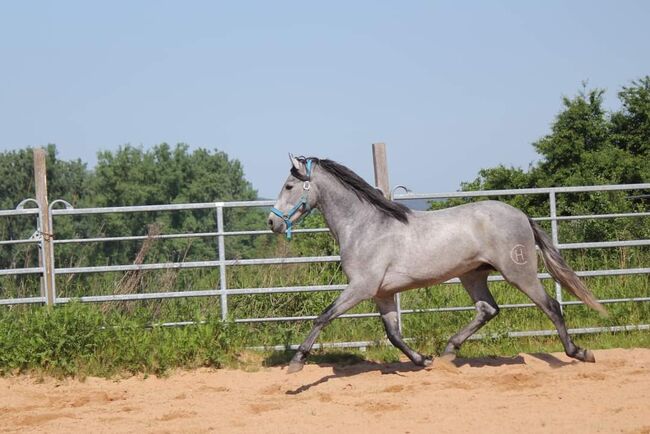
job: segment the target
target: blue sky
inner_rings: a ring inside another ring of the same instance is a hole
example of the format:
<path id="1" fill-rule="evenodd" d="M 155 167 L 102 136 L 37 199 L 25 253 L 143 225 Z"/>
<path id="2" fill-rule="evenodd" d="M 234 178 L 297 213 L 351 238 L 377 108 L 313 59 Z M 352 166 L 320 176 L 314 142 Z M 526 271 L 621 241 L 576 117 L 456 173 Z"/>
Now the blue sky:
<path id="1" fill-rule="evenodd" d="M 586 79 L 591 87 L 607 88 L 607 107 L 617 108 L 616 92 L 632 80 L 650 73 L 650 1 L 622 1 L 466 2 L 437 1 L 219 2 L 110 1 L 4 2 L 0 6 L 0 151 L 56 143 L 62 159 L 81 159 L 93 166 L 98 150 L 113 150 L 125 143 L 147 147 L 164 142 L 222 150 L 243 163 L 246 175 L 263 197 L 275 197 L 288 170 L 287 152 L 336 159 L 372 182 L 371 142 L 387 142 L 391 185 L 403 184 L 420 193 L 456 190 L 461 181 L 473 179 L 480 168 L 503 164 L 525 167 L 536 158 L 531 143 L 544 135 L 561 107 L 561 96 L 575 94 Z"/>

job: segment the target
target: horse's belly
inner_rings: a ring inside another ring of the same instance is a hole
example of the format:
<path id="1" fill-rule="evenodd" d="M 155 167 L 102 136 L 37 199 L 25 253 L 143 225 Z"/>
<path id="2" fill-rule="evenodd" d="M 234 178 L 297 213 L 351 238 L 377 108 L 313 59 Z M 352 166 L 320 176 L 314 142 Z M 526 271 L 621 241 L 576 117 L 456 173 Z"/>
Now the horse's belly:
<path id="1" fill-rule="evenodd" d="M 410 276 L 395 274 L 389 275 L 387 274 L 379 290 L 379 294 L 390 294 L 410 289 L 425 287 L 441 283 L 447 279 L 438 278 L 422 279 L 415 279 Z"/>
<path id="2" fill-rule="evenodd" d="M 471 260 L 457 262 L 452 265 L 429 263 L 427 267 L 413 267 L 414 263 L 410 266 L 400 267 L 391 267 L 385 275 L 379 293 L 393 293 L 415 288 L 425 287 L 442 283 L 452 278 L 460 276 L 476 268 L 481 265 L 481 261 Z"/>
<path id="3" fill-rule="evenodd" d="M 426 231 L 423 227 L 417 227 L 415 231 L 405 238 L 400 248 L 395 250 L 386 271 L 380 291 L 397 292 L 409 289 L 434 285 L 464 274 L 480 266 L 484 261 L 479 240 L 474 233 L 472 224 L 459 225 L 456 220 L 448 223 L 449 230 Z"/>

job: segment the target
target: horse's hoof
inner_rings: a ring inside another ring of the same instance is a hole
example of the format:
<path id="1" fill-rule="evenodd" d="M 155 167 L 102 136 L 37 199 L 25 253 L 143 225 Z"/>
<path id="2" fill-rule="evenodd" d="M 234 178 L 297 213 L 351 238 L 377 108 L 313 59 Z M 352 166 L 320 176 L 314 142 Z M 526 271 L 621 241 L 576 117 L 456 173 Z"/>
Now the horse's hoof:
<path id="1" fill-rule="evenodd" d="M 287 370 L 287 374 L 292 374 L 298 372 L 302 370 L 304 366 L 304 362 L 300 362 L 292 361 L 289 365 Z"/>
<path id="2" fill-rule="evenodd" d="M 422 366 L 427 367 L 431 366 L 433 362 L 432 358 L 430 357 L 424 357 L 422 361 Z"/>
<path id="3" fill-rule="evenodd" d="M 570 357 L 572 357 L 583 362 L 594 363 L 595 363 L 595 359 L 594 355 L 592 351 L 587 349 L 578 349 L 575 354 Z"/>

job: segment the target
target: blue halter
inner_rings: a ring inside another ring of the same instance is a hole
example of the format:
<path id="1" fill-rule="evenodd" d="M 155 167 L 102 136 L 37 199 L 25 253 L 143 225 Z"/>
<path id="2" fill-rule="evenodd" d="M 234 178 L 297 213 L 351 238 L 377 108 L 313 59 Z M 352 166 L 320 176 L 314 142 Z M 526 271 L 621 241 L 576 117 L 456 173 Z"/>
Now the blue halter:
<path id="1" fill-rule="evenodd" d="M 312 167 L 312 159 L 306 159 L 306 179 L 303 184 L 303 192 L 299 201 L 288 213 L 284 213 L 273 206 L 271 212 L 281 218 L 282 218 L 286 226 L 286 237 L 290 240 L 292 236 L 292 226 L 300 222 L 305 217 L 310 214 L 311 210 L 308 199 L 308 195 L 310 188 L 310 182 Z M 295 222 L 291 222 L 291 218 L 304 206 L 305 211 Z"/>

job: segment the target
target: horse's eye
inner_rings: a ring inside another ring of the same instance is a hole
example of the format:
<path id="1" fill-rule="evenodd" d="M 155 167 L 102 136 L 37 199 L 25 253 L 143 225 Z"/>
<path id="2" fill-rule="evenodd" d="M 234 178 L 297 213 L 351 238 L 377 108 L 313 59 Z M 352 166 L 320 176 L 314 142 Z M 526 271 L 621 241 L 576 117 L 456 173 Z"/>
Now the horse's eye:
<path id="1" fill-rule="evenodd" d="M 285 186 L 286 190 L 291 190 L 293 187 L 294 186 L 289 184 Z"/>

